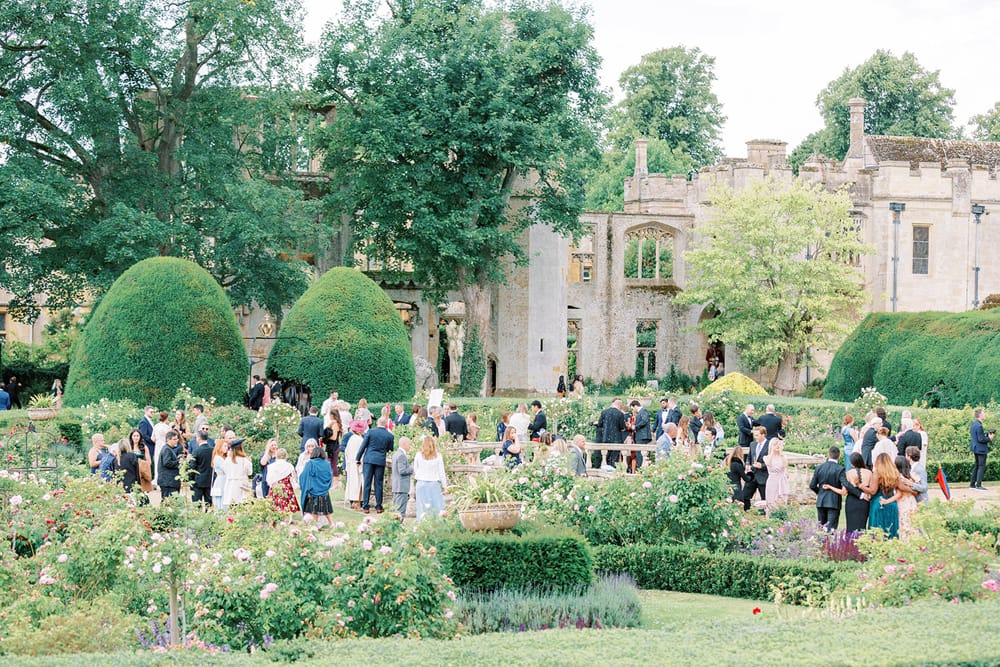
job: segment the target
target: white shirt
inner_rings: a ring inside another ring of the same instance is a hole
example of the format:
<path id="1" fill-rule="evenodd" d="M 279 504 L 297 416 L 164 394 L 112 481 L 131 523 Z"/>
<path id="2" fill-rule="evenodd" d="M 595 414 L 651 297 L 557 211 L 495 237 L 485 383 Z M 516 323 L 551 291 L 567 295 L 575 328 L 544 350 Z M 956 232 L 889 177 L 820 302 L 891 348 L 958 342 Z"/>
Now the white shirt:
<path id="1" fill-rule="evenodd" d="M 891 441 L 887 439 L 879 439 L 873 449 L 871 454 L 871 458 L 873 465 L 880 454 L 885 453 L 889 455 L 890 459 L 894 462 L 898 452 L 896 445 Z"/>
<path id="2" fill-rule="evenodd" d="M 166 436 L 169 431 L 172 430 L 171 426 L 166 422 L 157 422 L 153 427 L 152 434 L 153 440 L 158 450 L 166 444 Z"/>
<path id="3" fill-rule="evenodd" d="M 442 489 L 446 489 L 448 485 L 443 461 L 443 457 L 439 453 L 435 458 L 428 460 L 423 457 L 422 452 L 418 451 L 414 457 L 413 468 L 413 479 L 418 482 L 425 482 L 440 481 Z"/>
<path id="4" fill-rule="evenodd" d="M 332 410 L 335 401 L 331 398 L 327 398 L 321 405 L 320 415 L 326 416 Z"/>
<path id="5" fill-rule="evenodd" d="M 515 412 L 509 417 L 509 425 L 516 429 L 518 440 L 524 442 L 528 440 L 528 429 L 532 421 L 530 416 L 525 413 Z"/>

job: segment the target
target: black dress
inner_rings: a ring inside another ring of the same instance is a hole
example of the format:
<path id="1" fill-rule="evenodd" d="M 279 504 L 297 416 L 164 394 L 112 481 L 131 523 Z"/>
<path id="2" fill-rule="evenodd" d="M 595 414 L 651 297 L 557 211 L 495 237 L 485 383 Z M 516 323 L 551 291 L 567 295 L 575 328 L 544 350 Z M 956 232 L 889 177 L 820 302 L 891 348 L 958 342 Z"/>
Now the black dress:
<path id="1" fill-rule="evenodd" d="M 730 463 L 730 468 L 727 476 L 733 487 L 733 501 L 739 503 L 743 503 L 744 497 L 743 484 L 752 478 L 752 473 L 745 473 L 746 468 L 744 461 L 740 459 L 732 459 Z"/>
<path id="2" fill-rule="evenodd" d="M 846 531 L 851 532 L 865 530 L 868 522 L 870 506 L 870 501 L 861 499 L 861 490 L 849 482 L 847 486 L 848 494 L 845 501 L 846 525 Z M 858 483 L 862 481 L 861 471 L 857 469 Z"/>
<path id="3" fill-rule="evenodd" d="M 124 471 L 124 476 L 122 480 L 123 487 L 126 492 L 131 492 L 133 487 L 139 480 L 138 460 L 135 454 L 130 451 L 121 452 L 119 463 L 120 469 Z"/>

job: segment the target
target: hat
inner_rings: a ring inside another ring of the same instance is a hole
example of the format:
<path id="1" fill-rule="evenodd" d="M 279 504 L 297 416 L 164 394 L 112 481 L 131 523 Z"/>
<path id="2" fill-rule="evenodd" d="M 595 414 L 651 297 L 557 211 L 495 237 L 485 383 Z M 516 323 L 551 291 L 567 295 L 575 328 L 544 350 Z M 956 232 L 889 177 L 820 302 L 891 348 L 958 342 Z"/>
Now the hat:
<path id="1" fill-rule="evenodd" d="M 229 443 L 229 447 L 231 448 L 237 446 L 242 446 L 242 445 L 244 441 L 242 438 L 237 438 Z"/>
<path id="2" fill-rule="evenodd" d="M 355 431 L 363 431 L 365 428 L 365 423 L 361 420 L 356 419 L 351 421 L 349 426 L 350 430 Z"/>

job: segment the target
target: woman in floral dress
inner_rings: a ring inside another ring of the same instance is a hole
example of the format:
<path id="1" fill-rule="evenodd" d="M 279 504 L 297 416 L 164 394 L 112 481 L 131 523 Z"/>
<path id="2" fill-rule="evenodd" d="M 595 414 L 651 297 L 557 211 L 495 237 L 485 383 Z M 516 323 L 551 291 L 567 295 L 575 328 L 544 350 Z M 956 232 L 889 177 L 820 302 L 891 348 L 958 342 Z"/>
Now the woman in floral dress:
<path id="1" fill-rule="evenodd" d="M 294 513 L 300 512 L 300 507 L 294 488 L 297 483 L 297 474 L 295 468 L 287 460 L 287 450 L 279 448 L 276 452 L 274 461 L 268 465 L 267 474 L 267 483 L 270 488 L 269 494 L 277 509 L 283 512 Z"/>

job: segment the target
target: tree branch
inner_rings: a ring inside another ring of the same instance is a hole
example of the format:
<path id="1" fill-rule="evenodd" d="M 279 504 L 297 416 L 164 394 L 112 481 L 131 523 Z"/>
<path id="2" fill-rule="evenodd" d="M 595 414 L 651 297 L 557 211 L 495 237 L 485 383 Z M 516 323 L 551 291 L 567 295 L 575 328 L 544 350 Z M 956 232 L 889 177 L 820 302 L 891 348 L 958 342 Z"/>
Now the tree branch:
<path id="1" fill-rule="evenodd" d="M 90 163 L 92 159 L 87 150 L 67 132 L 39 112 L 37 108 L 29 102 L 16 98 L 13 105 L 22 116 L 34 122 L 44 130 L 64 141 L 78 157 L 81 163 L 86 164 Z M 0 98 L 9 98 L 13 96 L 13 91 L 5 87 L 0 86 Z"/>

